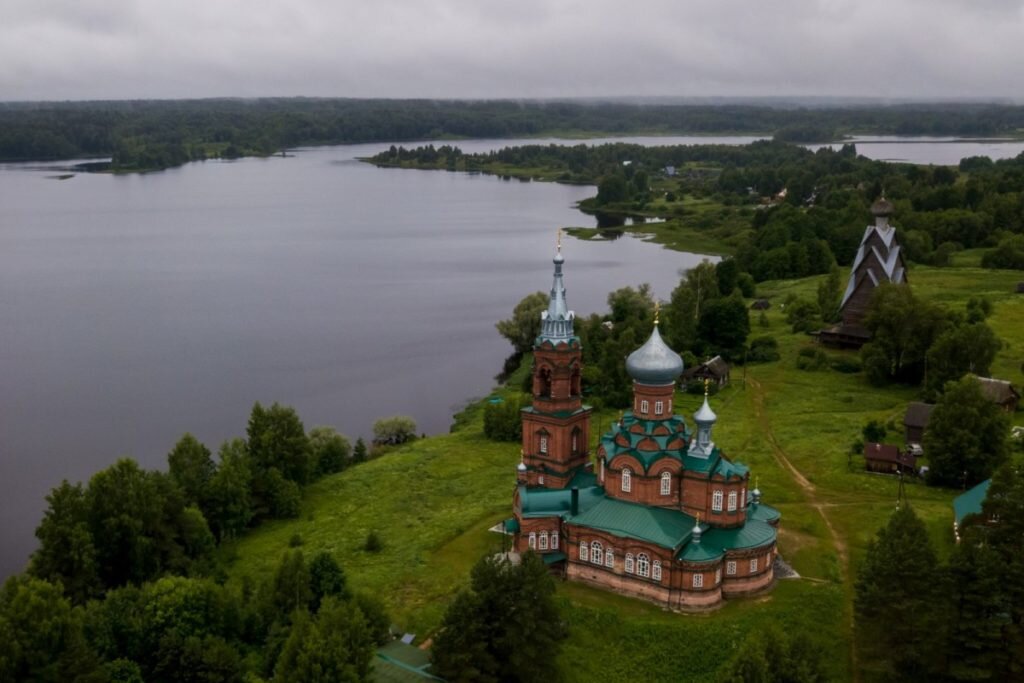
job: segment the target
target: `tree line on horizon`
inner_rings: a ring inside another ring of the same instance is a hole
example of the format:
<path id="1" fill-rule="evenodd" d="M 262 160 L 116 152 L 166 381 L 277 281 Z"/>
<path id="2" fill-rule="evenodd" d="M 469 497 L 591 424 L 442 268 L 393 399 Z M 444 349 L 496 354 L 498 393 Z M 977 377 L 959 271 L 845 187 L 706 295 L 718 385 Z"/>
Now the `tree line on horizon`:
<path id="1" fill-rule="evenodd" d="M 563 132 L 609 134 L 648 133 L 707 134 L 711 133 L 768 134 L 792 142 L 831 141 L 846 133 L 951 136 L 1015 135 L 1024 125 L 1024 105 L 930 103 L 807 108 L 788 108 L 749 104 L 720 105 L 518 100 L 402 100 L 327 98 L 286 98 L 226 99 L 0 103 L 0 161 L 43 160 L 112 156 L 112 170 L 133 171 L 173 167 L 197 159 L 268 155 L 294 146 L 451 138 L 526 137 Z"/>

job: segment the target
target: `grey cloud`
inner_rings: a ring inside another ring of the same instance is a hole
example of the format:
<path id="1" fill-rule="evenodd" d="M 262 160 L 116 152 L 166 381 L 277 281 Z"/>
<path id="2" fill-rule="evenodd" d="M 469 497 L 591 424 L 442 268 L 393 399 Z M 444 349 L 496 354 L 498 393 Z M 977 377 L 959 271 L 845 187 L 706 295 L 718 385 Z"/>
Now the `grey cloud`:
<path id="1" fill-rule="evenodd" d="M 54 99 L 289 95 L 423 97 L 539 97 L 641 95 L 812 95 L 912 97 L 1022 97 L 1020 66 L 1024 61 L 1024 3 L 1010 0 L 796 0 L 772 3 L 732 0 L 646 1 L 580 0 L 364 0 L 360 2 L 239 0 L 6 0 L 0 7 L 0 99 Z"/>

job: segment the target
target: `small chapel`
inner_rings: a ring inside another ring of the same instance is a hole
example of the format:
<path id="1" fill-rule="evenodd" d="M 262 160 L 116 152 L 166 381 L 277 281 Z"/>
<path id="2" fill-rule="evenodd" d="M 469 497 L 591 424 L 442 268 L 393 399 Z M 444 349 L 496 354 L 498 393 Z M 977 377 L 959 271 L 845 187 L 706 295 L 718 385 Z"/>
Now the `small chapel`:
<path id="1" fill-rule="evenodd" d="M 504 523 L 518 552 L 535 551 L 563 577 L 647 600 L 677 611 L 697 611 L 717 608 L 725 598 L 767 591 L 773 584 L 779 511 L 761 501 L 760 490 L 751 487 L 748 467 L 728 459 L 712 438 L 717 418 L 706 396 L 691 425 L 673 410 L 676 382 L 684 370 L 682 358 L 664 342 L 659 332 L 657 314 L 649 339 L 626 358 L 626 369 L 633 381 L 633 406 L 599 440 L 594 460 L 590 451 L 591 409 L 582 401 L 580 340 L 574 333 L 574 314 L 567 306 L 563 274 L 564 258 L 559 247 L 554 259 L 554 278 L 547 310 L 541 313 L 541 331 L 534 344 L 532 404 L 522 410 L 522 452 L 513 499 L 514 516 Z"/>

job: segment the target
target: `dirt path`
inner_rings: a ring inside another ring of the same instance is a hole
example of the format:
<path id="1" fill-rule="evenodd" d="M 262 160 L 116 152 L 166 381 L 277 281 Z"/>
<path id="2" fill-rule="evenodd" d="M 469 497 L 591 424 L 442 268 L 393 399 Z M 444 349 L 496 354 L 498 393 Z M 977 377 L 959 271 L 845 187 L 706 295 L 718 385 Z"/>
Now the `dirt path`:
<path id="1" fill-rule="evenodd" d="M 826 512 L 826 508 L 832 507 L 836 504 L 823 502 L 818 496 L 816 487 L 794 466 L 777 440 L 764 406 L 764 389 L 756 379 L 747 377 L 747 383 L 754 391 L 753 395 L 755 415 L 770 446 L 773 457 L 791 476 L 804 492 L 808 504 L 816 510 L 827 527 L 839 559 L 841 577 L 844 583 L 849 585 L 851 575 L 848 549 L 845 540 L 839 535 Z M 856 649 L 853 634 L 852 611 L 851 609 L 850 638 L 850 649 L 851 671 L 855 681 L 859 680 Z"/>

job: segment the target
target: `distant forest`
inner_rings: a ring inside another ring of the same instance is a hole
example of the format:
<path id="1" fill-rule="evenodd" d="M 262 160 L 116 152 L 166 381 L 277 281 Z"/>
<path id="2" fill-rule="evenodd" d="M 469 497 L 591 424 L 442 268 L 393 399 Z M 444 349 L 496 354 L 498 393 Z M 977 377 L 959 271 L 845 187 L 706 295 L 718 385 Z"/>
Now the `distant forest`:
<path id="1" fill-rule="evenodd" d="M 69 159 L 79 157 L 112 157 L 111 170 L 134 171 L 167 168 L 195 160 L 272 154 L 294 146 L 477 137 L 528 137 L 548 134 L 715 133 L 763 134 L 794 142 L 830 141 L 851 133 L 954 136 L 1017 136 L 1024 128 L 1024 106 L 985 104 L 918 104 L 854 106 L 831 108 L 789 108 L 739 104 L 715 105 L 595 103 L 576 101 L 524 101 L 390 100 L 272 98 L 247 100 L 241 99 L 0 103 L 0 161 Z"/>

